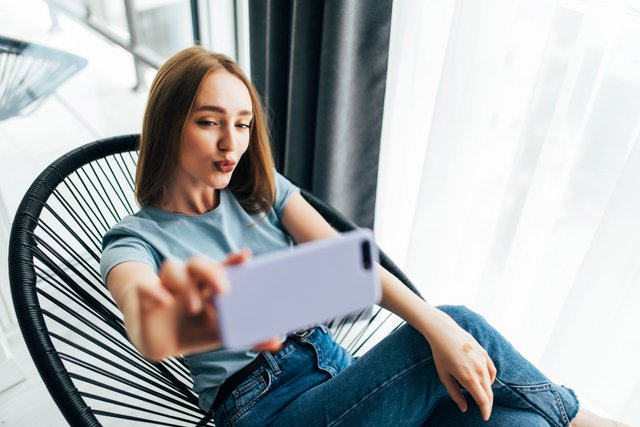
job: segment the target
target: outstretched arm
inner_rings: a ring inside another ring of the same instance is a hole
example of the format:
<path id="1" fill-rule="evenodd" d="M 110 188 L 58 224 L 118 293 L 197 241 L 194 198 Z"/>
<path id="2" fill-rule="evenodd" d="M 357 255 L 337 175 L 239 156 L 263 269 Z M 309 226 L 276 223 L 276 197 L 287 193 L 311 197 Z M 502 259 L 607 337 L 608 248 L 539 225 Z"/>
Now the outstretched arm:
<path id="1" fill-rule="evenodd" d="M 193 257 L 185 264 L 174 261 L 165 261 L 157 275 L 147 264 L 139 262 L 125 262 L 118 265 L 109 272 L 107 279 L 108 287 L 124 317 L 125 326 L 130 340 L 143 356 L 150 360 L 158 361 L 164 358 L 176 355 L 209 350 L 220 346 L 220 335 L 214 301 L 215 296 L 229 289 L 223 271 L 224 266 L 242 262 L 249 257 L 248 251 L 229 256 L 222 264 L 200 256 Z M 278 350 L 281 345 L 279 339 L 274 339 L 256 346 L 257 350 Z"/>
<path id="2" fill-rule="evenodd" d="M 457 325 L 448 315 L 422 300 L 407 288 L 394 276 L 385 269 L 379 266 L 382 289 L 382 297 L 381 306 L 396 314 L 420 332 L 430 344 L 438 374 L 449 393 L 462 411 L 466 411 L 467 405 L 460 386 L 464 387 L 479 405 L 483 417 L 486 421 L 490 416 L 493 400 L 491 385 L 495 379 L 496 369 L 487 353 L 472 336 Z M 282 216 L 282 224 L 296 242 L 300 243 L 325 238 L 340 236 L 301 195 L 297 193 L 290 196 Z"/>

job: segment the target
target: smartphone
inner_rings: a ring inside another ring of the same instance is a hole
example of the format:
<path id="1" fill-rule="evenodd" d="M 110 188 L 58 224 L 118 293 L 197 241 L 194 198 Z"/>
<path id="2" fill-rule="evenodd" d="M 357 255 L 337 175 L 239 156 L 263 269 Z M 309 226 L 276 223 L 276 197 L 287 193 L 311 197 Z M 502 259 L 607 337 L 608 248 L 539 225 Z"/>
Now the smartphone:
<path id="1" fill-rule="evenodd" d="M 376 265 L 379 255 L 370 229 L 358 229 L 342 234 L 341 238 L 328 238 L 298 245 L 286 250 L 274 252 L 250 259 L 240 265 L 228 266 L 225 270 L 230 286 L 230 291 L 215 298 L 223 346 L 230 348 L 248 347 L 277 336 L 335 318 L 359 312 L 379 302 L 381 298 L 381 287 Z"/>

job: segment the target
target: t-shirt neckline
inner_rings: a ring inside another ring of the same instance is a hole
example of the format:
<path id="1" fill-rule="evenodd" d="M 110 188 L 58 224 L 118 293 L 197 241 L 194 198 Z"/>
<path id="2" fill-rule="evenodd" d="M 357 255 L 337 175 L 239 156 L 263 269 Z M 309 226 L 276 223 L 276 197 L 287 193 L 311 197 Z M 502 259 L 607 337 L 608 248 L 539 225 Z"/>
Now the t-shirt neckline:
<path id="1" fill-rule="evenodd" d="M 140 209 L 143 210 L 147 210 L 152 212 L 157 215 L 168 218 L 194 219 L 194 220 L 207 218 L 218 215 L 222 210 L 221 206 L 225 203 L 225 201 L 227 194 L 227 190 L 222 188 L 219 192 L 220 199 L 218 203 L 215 208 L 207 212 L 200 214 L 187 214 L 176 212 L 168 211 L 158 207 L 150 205 L 146 205 Z"/>

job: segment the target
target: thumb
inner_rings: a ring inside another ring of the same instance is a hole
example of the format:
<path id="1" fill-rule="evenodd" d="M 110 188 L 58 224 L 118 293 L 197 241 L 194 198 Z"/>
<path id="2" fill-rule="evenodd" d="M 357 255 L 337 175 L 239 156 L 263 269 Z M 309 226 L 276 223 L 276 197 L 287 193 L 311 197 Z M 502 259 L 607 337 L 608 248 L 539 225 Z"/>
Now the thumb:
<path id="1" fill-rule="evenodd" d="M 253 347 L 253 350 L 262 351 L 268 351 L 273 353 L 277 352 L 281 350 L 283 345 L 282 337 L 275 337 L 269 340 L 258 344 Z"/>
<path id="2" fill-rule="evenodd" d="M 159 276 L 162 284 L 175 298 L 179 299 L 183 298 L 186 302 L 186 306 L 189 313 L 196 314 L 202 310 L 203 304 L 195 288 L 184 264 L 175 260 L 167 259 L 162 265 L 159 272 Z"/>
<path id="3" fill-rule="evenodd" d="M 248 248 L 243 248 L 240 252 L 234 253 L 230 253 L 222 264 L 226 266 L 240 264 L 251 257 L 251 252 Z"/>

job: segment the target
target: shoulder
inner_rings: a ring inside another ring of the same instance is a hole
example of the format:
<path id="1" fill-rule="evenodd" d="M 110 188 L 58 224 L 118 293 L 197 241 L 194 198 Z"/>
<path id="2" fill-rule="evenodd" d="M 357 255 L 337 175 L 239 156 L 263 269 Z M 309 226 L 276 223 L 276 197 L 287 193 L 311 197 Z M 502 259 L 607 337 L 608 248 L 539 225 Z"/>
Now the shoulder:
<path id="1" fill-rule="evenodd" d="M 151 231 L 158 226 L 163 220 L 160 214 L 154 211 L 160 211 L 159 210 L 145 206 L 135 213 L 124 217 L 109 230 L 105 235 L 106 236 L 127 234 L 134 235 L 147 231 Z"/>
<path id="2" fill-rule="evenodd" d="M 274 174 L 276 185 L 276 186 L 281 185 L 288 186 L 292 186 L 297 187 L 288 178 L 281 173 L 275 169 L 274 170 Z"/>
<path id="3" fill-rule="evenodd" d="M 159 266 L 157 256 L 152 246 L 149 242 L 149 238 L 155 234 L 158 223 L 145 216 L 143 207 L 139 212 L 125 217 L 104 234 L 102 241 L 102 250 L 100 264 L 101 274 L 104 279 L 111 269 L 120 263 L 127 261 L 140 261 L 146 263 L 156 270 Z"/>
<path id="4" fill-rule="evenodd" d="M 124 241 L 131 243 L 138 241 L 140 245 L 147 247 L 149 242 L 155 240 L 157 236 L 162 235 L 163 223 L 164 219 L 157 214 L 154 209 L 144 207 L 136 213 L 126 216 L 105 233 L 102 239 L 102 246 L 103 250 L 116 243 L 121 243 Z"/>
<path id="5" fill-rule="evenodd" d="M 273 207 L 276 213 L 280 216 L 283 212 L 287 202 L 290 196 L 295 193 L 300 191 L 298 187 L 294 184 L 286 177 L 276 170 L 274 173 L 275 175 L 275 198 Z"/>

